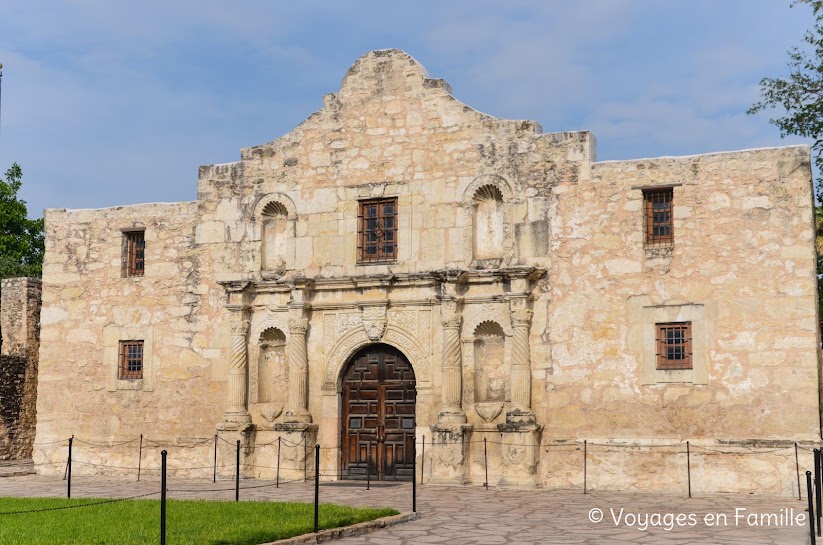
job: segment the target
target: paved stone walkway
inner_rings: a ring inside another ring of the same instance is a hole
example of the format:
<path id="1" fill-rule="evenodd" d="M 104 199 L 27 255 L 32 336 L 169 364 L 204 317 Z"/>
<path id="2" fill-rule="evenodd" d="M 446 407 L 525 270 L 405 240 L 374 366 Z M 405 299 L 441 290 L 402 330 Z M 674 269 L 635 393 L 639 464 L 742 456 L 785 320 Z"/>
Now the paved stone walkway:
<path id="1" fill-rule="evenodd" d="M 686 544 L 796 545 L 809 543 L 808 528 L 805 521 L 806 500 L 760 496 L 713 495 L 695 498 L 633 493 L 596 492 L 584 495 L 578 491 L 520 491 L 426 485 L 418 488 L 419 520 L 362 536 L 339 540 L 340 544 L 408 545 L 415 544 L 483 545 L 512 544 L 522 545 L 627 544 Z M 356 505 L 391 506 L 403 512 L 411 511 L 411 486 L 377 483 L 368 492 L 362 484 L 324 483 L 320 487 L 321 501 Z M 103 477 L 75 477 L 72 482 L 72 497 L 124 497 L 159 490 L 159 479 L 140 480 Z M 289 483 L 276 488 L 271 481 L 241 481 L 241 500 L 284 500 L 313 501 L 312 483 Z M 34 476 L 0 478 L 0 496 L 66 496 L 66 482 L 58 479 Z M 219 481 L 215 484 L 201 480 L 180 480 L 169 478 L 170 498 L 234 499 L 233 482 Z M 787 522 L 786 513 L 802 519 L 802 526 Z M 592 509 L 602 510 L 602 522 L 591 522 L 590 516 L 597 519 L 598 512 Z M 48 513 L 36 515 L 46 524 Z M 648 528 L 642 528 L 646 516 L 650 516 Z"/>

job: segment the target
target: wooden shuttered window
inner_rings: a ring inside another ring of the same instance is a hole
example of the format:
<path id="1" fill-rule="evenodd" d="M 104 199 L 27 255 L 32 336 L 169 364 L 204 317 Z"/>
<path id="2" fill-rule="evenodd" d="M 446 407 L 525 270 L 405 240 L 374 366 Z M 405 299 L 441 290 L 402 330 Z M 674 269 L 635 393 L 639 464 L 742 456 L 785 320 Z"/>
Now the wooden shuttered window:
<path id="1" fill-rule="evenodd" d="M 129 277 L 134 276 L 144 276 L 145 252 L 145 248 L 144 231 L 131 231 L 129 232 L 124 232 L 124 249 L 125 271 L 125 276 Z"/>
<path id="2" fill-rule="evenodd" d="M 646 245 L 673 245 L 673 213 L 672 207 L 673 197 L 673 188 L 667 188 L 643 190 L 645 241 Z"/>
<path id="3" fill-rule="evenodd" d="M 359 263 L 384 262 L 396 260 L 397 256 L 397 198 L 392 198 L 360 201 L 358 209 L 358 240 L 357 254 Z"/>
<path id="4" fill-rule="evenodd" d="M 675 323 L 656 323 L 656 369 L 661 370 L 693 369 L 692 337 L 691 322 L 679 322 Z"/>
<path id="5" fill-rule="evenodd" d="M 118 379 L 124 380 L 131 379 L 143 379 L 143 340 L 129 340 L 127 341 L 120 341 L 119 346 L 119 354 Z"/>

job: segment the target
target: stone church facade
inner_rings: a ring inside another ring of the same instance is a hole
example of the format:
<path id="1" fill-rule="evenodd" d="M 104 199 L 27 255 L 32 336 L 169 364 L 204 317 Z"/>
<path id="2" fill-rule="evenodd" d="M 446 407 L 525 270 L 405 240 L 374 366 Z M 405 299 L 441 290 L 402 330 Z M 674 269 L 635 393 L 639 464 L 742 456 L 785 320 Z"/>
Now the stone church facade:
<path id="1" fill-rule="evenodd" d="M 483 483 L 486 447 L 491 485 L 565 487 L 580 485 L 582 439 L 603 447 L 590 466 L 604 488 L 679 488 L 686 459 L 652 447 L 689 440 L 708 449 L 721 445 L 744 453 L 763 440 L 777 448 L 820 440 L 820 393 L 812 187 L 808 147 L 788 147 L 682 157 L 596 162 L 594 136 L 588 132 L 544 133 L 536 122 L 495 119 L 457 101 L 444 80 L 430 78 L 414 59 L 397 49 L 367 53 L 348 70 L 338 93 L 325 96 L 322 108 L 288 134 L 269 144 L 242 149 L 239 162 L 201 167 L 196 201 L 87 210 L 47 210 L 35 460 L 44 472 L 62 473 L 66 446 L 52 443 L 73 434 L 108 449 L 83 452 L 87 464 L 136 465 L 134 452 L 117 446 L 143 433 L 178 447 L 181 466 L 209 466 L 212 455 L 208 441 L 217 432 L 221 460 L 232 460 L 234 440 L 242 440 L 245 477 L 271 477 L 275 452 L 261 445 L 321 445 L 320 468 L 326 478 L 410 479 L 415 467 L 426 483 Z M 783 458 L 740 455 L 699 466 L 705 487 L 746 488 L 741 475 L 775 470 L 761 485 L 772 492 L 789 492 L 795 475 Z M 287 458 L 295 472 L 312 452 L 295 448 Z M 82 464 L 79 471 L 106 471 Z"/>

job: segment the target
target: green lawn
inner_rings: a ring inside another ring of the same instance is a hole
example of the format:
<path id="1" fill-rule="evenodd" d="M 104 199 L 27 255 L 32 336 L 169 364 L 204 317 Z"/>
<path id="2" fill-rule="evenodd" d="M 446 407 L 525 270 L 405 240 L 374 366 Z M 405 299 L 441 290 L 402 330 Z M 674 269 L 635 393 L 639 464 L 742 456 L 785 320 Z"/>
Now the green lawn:
<path id="1" fill-rule="evenodd" d="M 131 500 L 79 508 L 20 514 L 3 514 L 8 512 L 86 504 L 105 500 L 93 499 L 18 498 L 0 498 L 0 545 L 156 545 L 159 541 L 159 500 Z M 181 500 L 167 500 L 167 545 L 256 545 L 313 531 L 313 504 L 275 502 L 240 502 Z M 321 503 L 319 520 L 321 529 L 343 526 L 396 514 L 394 509 L 357 508 Z"/>

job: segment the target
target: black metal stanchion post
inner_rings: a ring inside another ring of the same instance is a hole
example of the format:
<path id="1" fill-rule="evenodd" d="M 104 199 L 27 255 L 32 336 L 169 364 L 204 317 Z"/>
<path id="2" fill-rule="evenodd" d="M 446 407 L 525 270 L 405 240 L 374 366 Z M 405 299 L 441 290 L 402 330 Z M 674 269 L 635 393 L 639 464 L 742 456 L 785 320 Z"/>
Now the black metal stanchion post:
<path id="1" fill-rule="evenodd" d="M 816 545 L 815 526 L 815 520 L 814 507 L 812 483 L 811 471 L 806 471 L 808 506 L 808 514 L 810 538 L 811 545 Z"/>
<path id="2" fill-rule="evenodd" d="M 138 469 L 137 480 L 139 483 L 141 474 L 142 450 L 143 438 L 143 434 L 140 434 L 139 448 L 138 465 Z"/>
<path id="3" fill-rule="evenodd" d="M 426 438 L 424 434 L 422 437 L 422 446 L 421 463 L 421 467 L 420 484 L 422 485 L 424 480 L 425 462 L 425 452 Z"/>
<path id="4" fill-rule="evenodd" d="M 366 469 L 367 477 L 367 486 L 366 490 L 370 490 L 370 486 L 371 464 L 371 457 L 372 443 L 370 442 L 367 447 Z"/>
<path id="5" fill-rule="evenodd" d="M 278 437 L 277 457 L 276 478 L 276 488 L 279 488 L 280 468 L 280 464 L 281 442 L 281 437 Z"/>
<path id="6" fill-rule="evenodd" d="M 240 447 L 241 441 L 237 439 L 236 444 L 236 477 L 235 481 L 236 481 L 235 491 L 236 501 L 240 502 L 239 501 L 239 492 L 240 470 Z"/>
<path id="7" fill-rule="evenodd" d="M 219 435 L 215 434 L 214 439 L 214 444 L 213 467 L 213 483 L 216 483 L 216 474 L 217 460 L 218 436 Z"/>
<path id="8" fill-rule="evenodd" d="M 587 440 L 584 440 L 584 494 L 587 494 Z"/>
<path id="9" fill-rule="evenodd" d="M 314 531 L 315 533 L 319 531 L 319 454 L 320 448 L 319 444 L 316 444 L 315 449 L 315 472 L 314 495 Z"/>
<path id="10" fill-rule="evenodd" d="M 796 466 L 796 470 L 798 490 L 798 499 L 802 501 L 801 487 L 800 476 L 799 463 L 798 450 L 798 446 L 795 441 L 795 450 Z"/>
<path id="11" fill-rule="evenodd" d="M 72 435 L 69 439 L 69 447 L 67 467 L 67 498 L 71 498 L 71 485 L 72 463 L 72 456 L 73 440 L 74 436 Z"/>
<path id="12" fill-rule="evenodd" d="M 820 526 L 821 520 L 821 476 L 820 469 L 821 457 L 819 449 L 814 449 L 813 454 L 814 452 L 814 481 L 816 504 L 816 517 L 817 533 L 820 537 L 821 530 Z"/>
<path id="13" fill-rule="evenodd" d="M 416 455 L 413 458 L 413 467 L 412 490 L 412 511 L 416 513 L 417 509 L 416 508 L 416 477 L 415 479 L 416 473 Z"/>
<path id="14" fill-rule="evenodd" d="M 487 491 L 488 489 L 488 470 L 487 447 L 487 438 L 483 437 L 484 451 L 484 461 L 485 475 L 485 479 L 484 486 Z"/>
<path id="15" fill-rule="evenodd" d="M 161 450 L 161 489 L 160 512 L 160 545 L 166 545 L 166 499 L 167 477 L 167 450 Z"/>
<path id="16" fill-rule="evenodd" d="M 308 454 L 307 443 L 307 439 L 304 432 L 303 442 L 304 444 L 304 482 L 307 482 L 307 460 Z"/>
<path id="17" fill-rule="evenodd" d="M 688 486 L 688 497 L 691 498 L 691 485 L 690 462 L 690 445 L 689 441 L 686 442 L 687 450 L 686 452 L 687 456 L 687 466 Z"/>

